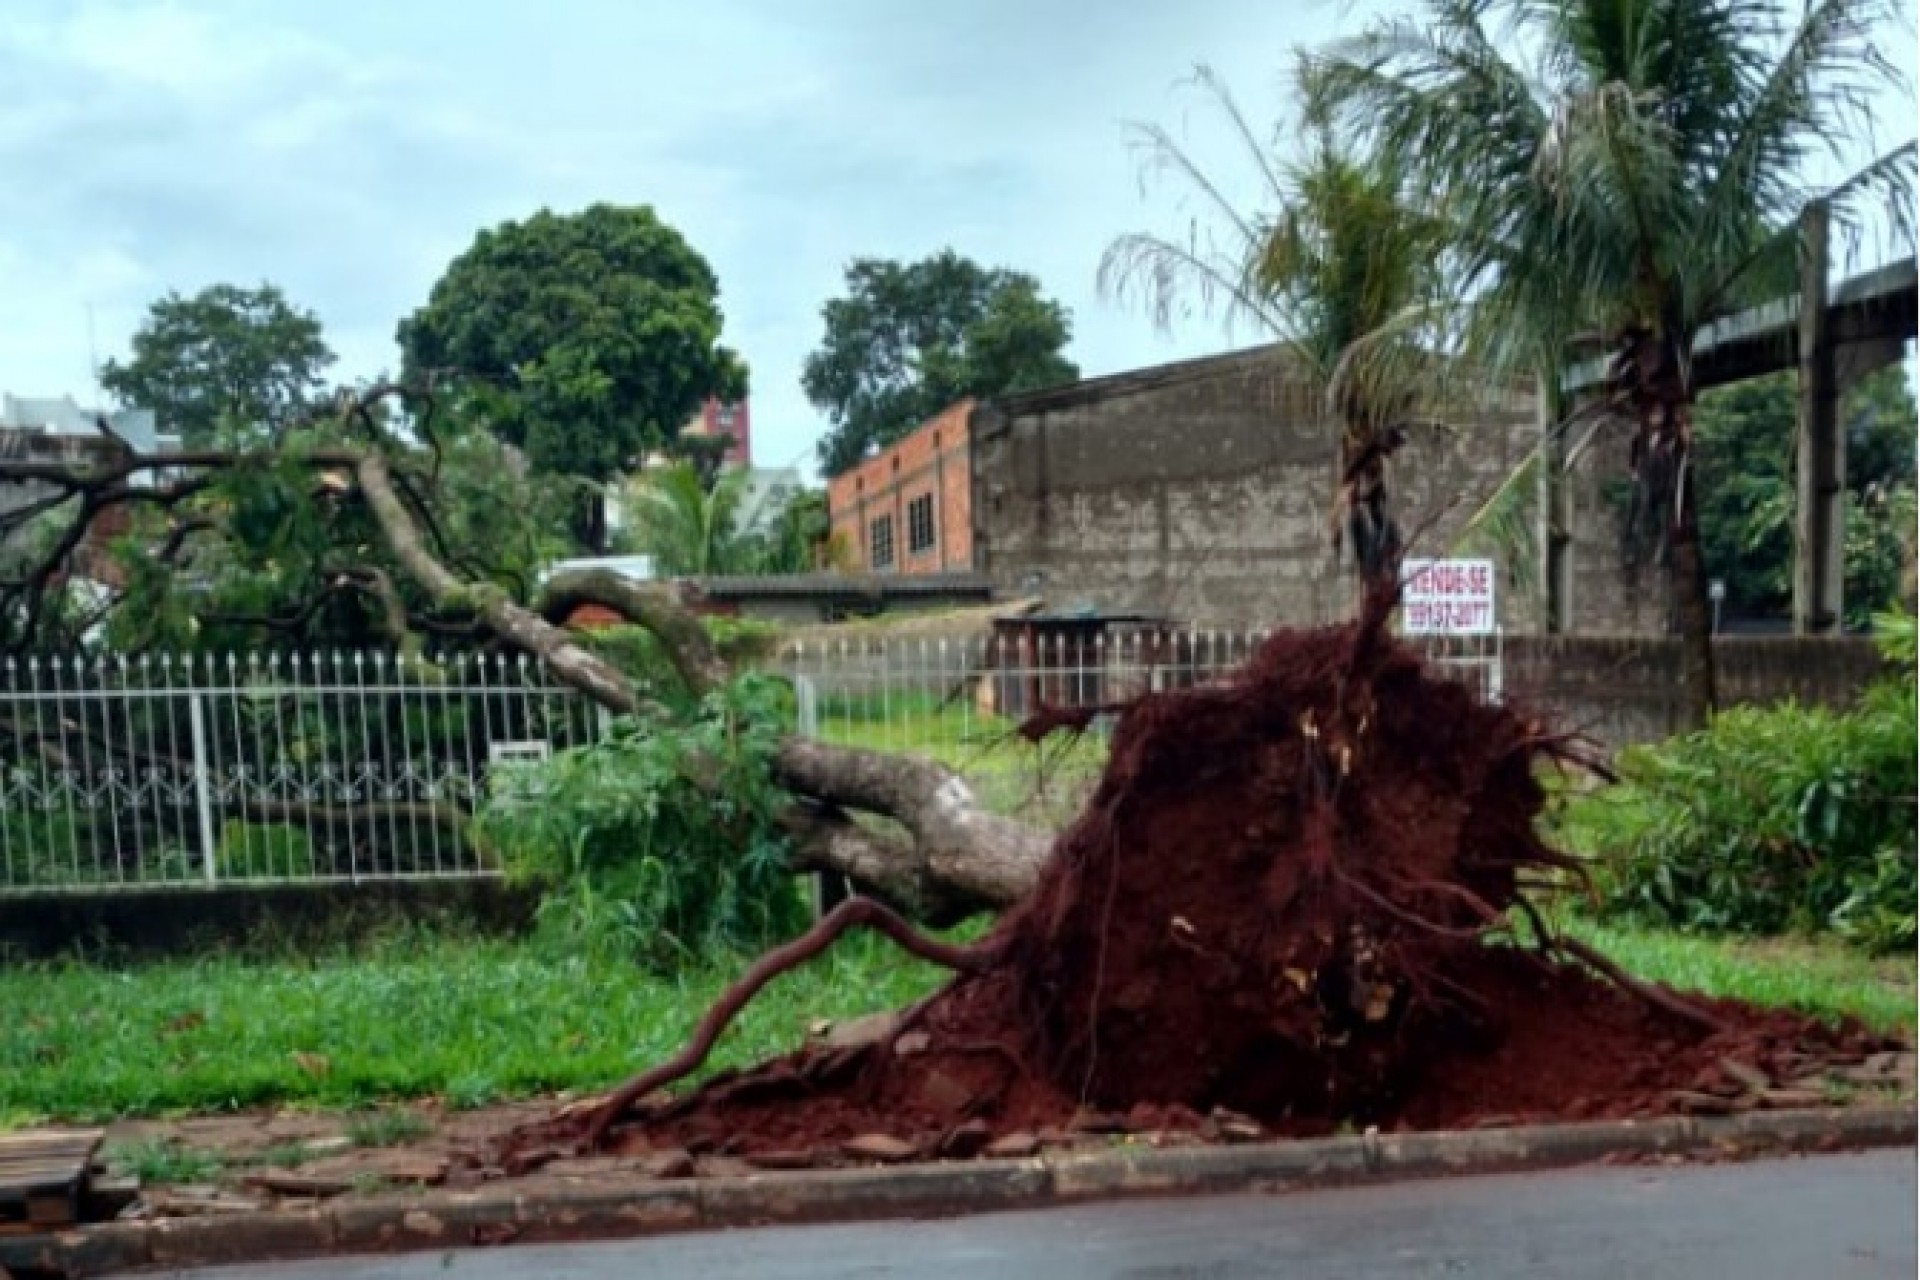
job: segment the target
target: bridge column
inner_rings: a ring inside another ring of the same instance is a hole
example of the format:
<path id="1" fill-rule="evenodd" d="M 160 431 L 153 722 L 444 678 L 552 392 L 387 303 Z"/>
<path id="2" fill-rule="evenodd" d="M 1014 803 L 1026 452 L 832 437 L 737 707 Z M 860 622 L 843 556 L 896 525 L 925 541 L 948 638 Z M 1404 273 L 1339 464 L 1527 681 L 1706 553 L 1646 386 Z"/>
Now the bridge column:
<path id="1" fill-rule="evenodd" d="M 1801 219 L 1801 279 L 1798 330 L 1799 339 L 1796 480 L 1797 491 L 1793 593 L 1794 630 L 1799 635 L 1837 634 L 1843 618 L 1845 435 L 1839 427 L 1837 378 L 1828 306 L 1828 206 L 1822 201 L 1808 205 Z"/>
<path id="2" fill-rule="evenodd" d="M 1561 423 L 1564 402 L 1555 379 L 1543 377 L 1537 399 L 1540 432 L 1538 527 L 1542 601 L 1542 630 L 1549 634 L 1564 634 L 1574 631 L 1572 512 L 1573 479 L 1567 464 L 1568 444 Z"/>

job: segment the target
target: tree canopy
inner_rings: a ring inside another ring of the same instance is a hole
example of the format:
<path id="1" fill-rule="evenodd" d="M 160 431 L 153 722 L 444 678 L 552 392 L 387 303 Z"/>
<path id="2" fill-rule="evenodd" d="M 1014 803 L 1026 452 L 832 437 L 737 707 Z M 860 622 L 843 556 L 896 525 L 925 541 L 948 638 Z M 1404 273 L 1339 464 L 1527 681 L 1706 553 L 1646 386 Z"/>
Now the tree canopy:
<path id="1" fill-rule="evenodd" d="M 243 434 L 274 432 L 310 412 L 323 391 L 322 373 L 335 361 L 316 315 L 291 305 L 278 287 L 265 283 L 251 289 L 216 283 L 187 298 L 174 291 L 153 303 L 134 335 L 130 360 L 107 362 L 100 381 L 124 406 L 154 410 L 160 429 L 180 435 L 189 446 L 213 441 L 223 428 Z"/>
<path id="2" fill-rule="evenodd" d="M 398 337 L 409 382 L 438 384 L 454 422 L 483 428 L 524 452 L 535 471 L 604 482 L 626 471 L 646 453 L 666 446 L 706 398 L 739 399 L 746 391 L 746 366 L 720 342 L 723 320 L 716 277 L 705 259 L 650 208 L 597 204 L 575 214 L 541 213 L 487 230 L 445 270 L 425 305 L 400 324 Z"/>
<path id="3" fill-rule="evenodd" d="M 821 346 L 805 362 L 801 384 L 812 403 L 827 414 L 832 426 L 818 448 L 823 471 L 837 475 L 858 461 L 872 447 L 886 447 L 956 400 L 1030 390 L 1075 380 L 1079 369 L 1062 354 L 1071 337 L 1071 315 L 1057 302 L 1044 297 L 1034 277 L 1005 269 L 987 269 L 949 249 L 915 263 L 858 258 L 845 269 L 845 296 L 828 301 L 822 309 L 825 331 Z"/>
<path id="4" fill-rule="evenodd" d="M 1709 573 L 1726 583 L 1728 611 L 1737 616 L 1784 616 L 1791 608 L 1795 497 L 1796 386 L 1792 374 L 1778 374 L 1710 391 L 1701 398 L 1695 422 L 1701 480 L 1700 515 L 1702 546 Z M 1885 368 L 1851 388 L 1842 401 L 1842 422 L 1848 438 L 1848 482 L 1843 592 L 1849 622 L 1858 624 L 1901 603 L 1903 576 L 1913 555 L 1916 404 L 1903 366 Z"/>
<path id="5" fill-rule="evenodd" d="M 1870 92 L 1899 78 L 1877 48 L 1894 8 L 1878 0 L 1568 0 L 1425 0 L 1417 14 L 1378 19 L 1364 35 L 1335 42 L 1307 59 L 1302 73 L 1312 111 L 1430 193 L 1450 229 L 1448 252 L 1461 271 L 1456 324 L 1477 364 L 1553 375 L 1574 335 L 1593 332 L 1612 352 L 1610 406 L 1634 420 L 1632 526 L 1650 525 L 1661 558 L 1671 565 L 1675 618 L 1684 637 L 1690 714 L 1703 721 L 1716 699 L 1692 467 L 1693 336 L 1700 327 L 1750 302 L 1792 289 L 1797 256 L 1796 221 L 1811 200 L 1826 200 L 1843 228 L 1857 225 L 1865 197 L 1885 197 L 1895 230 L 1911 234 L 1912 145 L 1881 158 L 1836 190 L 1816 183 L 1807 161 L 1871 136 Z"/>
<path id="6" fill-rule="evenodd" d="M 1135 232 L 1114 240 L 1101 261 L 1100 286 L 1113 297 L 1139 299 L 1163 329 L 1190 306 L 1220 310 L 1229 322 L 1248 316 L 1285 345 L 1296 367 L 1316 383 L 1340 424 L 1340 485 L 1333 529 L 1362 574 L 1383 572 L 1400 535 L 1386 493 L 1384 457 L 1398 446 L 1400 420 L 1425 406 L 1434 380 L 1428 359 L 1433 337 L 1422 324 L 1445 287 L 1443 226 L 1408 198 L 1403 173 L 1321 124 L 1307 132 L 1311 143 L 1300 156 L 1276 156 L 1254 132 L 1227 87 L 1210 69 L 1201 66 L 1192 82 L 1242 150 L 1261 186 L 1264 208 L 1244 211 L 1224 196 L 1224 189 L 1162 125 L 1138 124 L 1133 131 L 1147 172 L 1172 174 L 1214 221 L 1202 235 L 1195 220 L 1181 237 Z"/>

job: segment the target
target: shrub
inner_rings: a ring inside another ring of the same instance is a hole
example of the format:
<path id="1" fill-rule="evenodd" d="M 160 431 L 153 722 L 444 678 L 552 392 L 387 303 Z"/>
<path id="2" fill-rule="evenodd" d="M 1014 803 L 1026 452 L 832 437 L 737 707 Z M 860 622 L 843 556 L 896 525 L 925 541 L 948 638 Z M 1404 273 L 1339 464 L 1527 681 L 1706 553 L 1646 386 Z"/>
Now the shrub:
<path id="1" fill-rule="evenodd" d="M 1774 933 L 1799 929 L 1832 929 L 1877 952 L 1913 946 L 1915 939 L 1915 822 L 1916 704 L 1910 619 L 1885 625 L 1886 652 L 1902 670 L 1870 689 L 1855 707 L 1844 712 L 1790 705 L 1726 710 L 1705 730 L 1621 753 L 1618 785 L 1572 798 L 1566 809 L 1563 834 L 1595 859 L 1596 885 L 1604 909 L 1622 916 L 1707 931 Z"/>
<path id="2" fill-rule="evenodd" d="M 315 870 L 311 838 L 300 827 L 276 824 L 249 824 L 235 819 L 222 823 L 214 860 L 222 879 L 287 878 L 309 878 Z"/>
<path id="3" fill-rule="evenodd" d="M 785 685 L 758 674 L 740 677 L 684 715 L 665 711 L 616 722 L 602 741 L 507 771 L 480 818 L 483 834 L 498 848 L 510 872 L 547 888 L 540 924 L 570 945 L 617 946 L 658 969 L 736 949 L 759 949 L 796 932 L 804 923 L 805 904 L 787 863 L 787 848 L 775 817 L 784 800 L 772 777 L 772 757 L 790 716 Z"/>

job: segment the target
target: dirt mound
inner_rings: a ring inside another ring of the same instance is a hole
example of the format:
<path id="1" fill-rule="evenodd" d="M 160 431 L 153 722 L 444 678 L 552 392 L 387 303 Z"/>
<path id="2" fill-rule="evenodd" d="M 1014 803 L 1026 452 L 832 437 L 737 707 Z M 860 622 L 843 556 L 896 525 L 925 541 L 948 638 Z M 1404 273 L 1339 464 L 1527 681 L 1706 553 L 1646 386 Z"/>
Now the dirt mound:
<path id="1" fill-rule="evenodd" d="M 928 1153 L 975 1148 L 997 1134 L 1090 1124 L 1139 1129 L 1204 1127 L 1207 1114 L 1250 1118 L 1269 1133 L 1316 1134 L 1344 1125 L 1449 1127 L 1502 1117 L 1605 1116 L 1760 1103 L 1765 1088 L 1805 1075 L 1807 1064 L 1876 1047 L 1857 1029 L 1831 1032 L 1790 1016 L 1608 982 L 1504 932 L 1528 893 L 1578 876 L 1577 865 L 1540 842 L 1533 824 L 1545 800 L 1534 770 L 1567 747 L 1509 708 L 1480 704 L 1466 686 L 1437 676 L 1386 632 L 1387 602 L 1376 597 L 1363 618 L 1342 628 L 1277 634 L 1231 683 L 1145 698 L 1124 715 L 1099 790 L 1057 847 L 1037 887 L 960 966 L 969 970 L 868 1045 L 809 1049 L 670 1101 L 656 1096 L 593 1128 L 626 1148 L 661 1143 L 744 1154 L 817 1150 L 878 1131 Z"/>

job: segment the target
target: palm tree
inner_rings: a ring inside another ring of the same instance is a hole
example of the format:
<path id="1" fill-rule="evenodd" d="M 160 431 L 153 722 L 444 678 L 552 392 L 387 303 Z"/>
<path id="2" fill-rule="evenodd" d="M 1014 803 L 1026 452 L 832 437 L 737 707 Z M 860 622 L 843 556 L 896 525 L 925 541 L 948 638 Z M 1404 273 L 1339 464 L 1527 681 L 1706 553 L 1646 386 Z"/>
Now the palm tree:
<path id="1" fill-rule="evenodd" d="M 1442 240 L 1438 221 L 1407 206 L 1398 173 L 1375 157 L 1359 156 L 1325 128 L 1310 129 L 1304 156 L 1277 161 L 1255 135 L 1227 87 L 1205 66 L 1192 79 L 1249 157 L 1267 209 L 1245 214 L 1163 126 L 1136 125 L 1134 131 L 1148 171 L 1170 172 L 1196 195 L 1215 226 L 1203 237 L 1196 227 L 1184 241 L 1148 233 L 1125 234 L 1110 245 L 1101 262 L 1099 287 L 1111 297 L 1139 299 L 1163 329 L 1194 300 L 1202 311 L 1220 309 L 1228 321 L 1249 320 L 1276 338 L 1322 391 L 1340 428 L 1338 496 L 1330 531 L 1336 550 L 1344 538 L 1363 580 L 1390 571 L 1399 549 L 1399 532 L 1386 499 L 1384 460 L 1405 440 L 1405 426 L 1429 399 L 1420 353 L 1430 349 L 1424 320 L 1442 289 Z"/>
<path id="2" fill-rule="evenodd" d="M 693 577 L 755 572 L 761 567 L 759 542 L 743 534 L 739 527 L 739 512 L 745 494 L 746 472 L 739 470 L 721 470 L 707 486 L 694 462 L 682 461 L 649 468 L 629 486 L 628 513 L 632 525 L 627 541 L 635 551 L 653 557 L 655 571 L 663 575 Z"/>
<path id="3" fill-rule="evenodd" d="M 1890 196 L 1894 230 L 1911 237 L 1912 144 L 1884 156 L 1840 188 L 1823 192 L 1805 177 L 1808 160 L 1872 135 L 1870 94 L 1899 78 L 1874 45 L 1894 7 L 1888 0 L 1815 0 L 1794 11 L 1782 0 L 1427 0 L 1419 17 L 1382 20 L 1359 37 L 1336 42 L 1308 59 L 1302 76 L 1309 103 L 1348 138 L 1430 193 L 1449 226 L 1465 307 L 1458 331 L 1464 348 L 1491 367 L 1553 370 L 1575 329 L 1590 325 L 1610 351 L 1607 403 L 1633 420 L 1632 467 L 1641 512 L 1655 513 L 1672 576 L 1690 710 L 1703 722 L 1716 699 L 1704 574 L 1699 552 L 1692 470 L 1693 334 L 1717 318 L 1795 286 L 1796 220 L 1811 200 L 1828 200 L 1840 225 L 1857 231 L 1863 196 Z"/>

